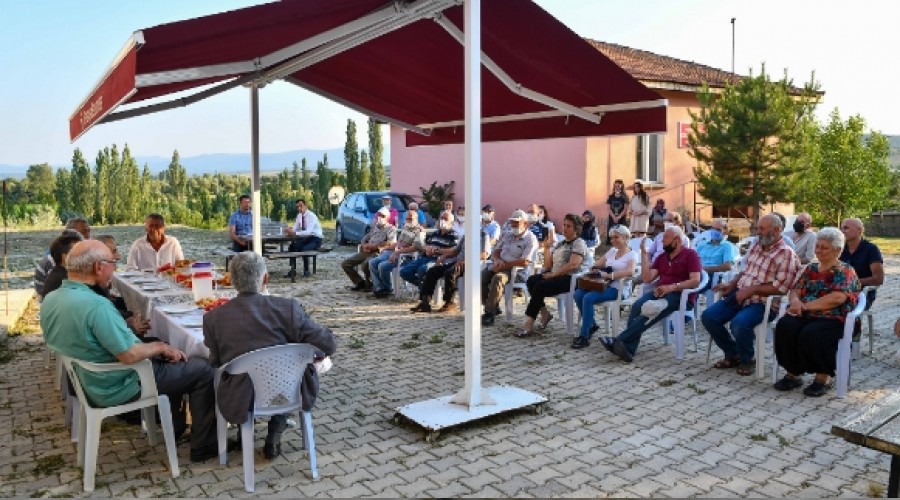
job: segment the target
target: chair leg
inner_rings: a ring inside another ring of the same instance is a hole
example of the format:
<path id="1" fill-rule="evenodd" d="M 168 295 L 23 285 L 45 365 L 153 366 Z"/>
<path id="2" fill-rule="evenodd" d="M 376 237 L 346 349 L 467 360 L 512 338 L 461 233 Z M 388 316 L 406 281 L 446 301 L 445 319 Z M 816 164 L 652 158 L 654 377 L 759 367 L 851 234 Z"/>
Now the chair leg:
<path id="1" fill-rule="evenodd" d="M 255 491 L 254 451 L 254 439 L 253 435 L 254 429 L 254 420 L 252 414 L 245 423 L 241 424 L 241 429 L 242 449 L 245 490 L 251 493 Z"/>
<path id="2" fill-rule="evenodd" d="M 311 470 L 311 476 L 314 480 L 318 479 L 317 463 L 314 438 L 311 412 L 301 412 L 303 432 L 303 440 L 308 450 Z"/>
<path id="3" fill-rule="evenodd" d="M 79 467 L 83 467 L 85 462 L 85 447 L 87 427 L 87 417 L 85 407 L 78 405 L 82 407 L 79 412 L 78 423 L 78 435 L 79 437 L 77 447 L 77 464 Z"/>
<path id="4" fill-rule="evenodd" d="M 151 446 L 156 446 L 158 442 L 158 438 L 157 425 L 154 407 L 146 407 L 141 410 L 142 420 L 146 428 L 148 441 Z"/>
<path id="5" fill-rule="evenodd" d="M 173 478 L 179 477 L 180 472 L 177 455 L 177 445 L 174 435 L 174 427 L 172 421 L 170 404 L 167 395 L 158 395 L 157 402 L 166 450 L 171 472 Z"/>
<path id="6" fill-rule="evenodd" d="M 79 446 L 84 442 L 83 483 L 85 492 L 93 492 L 95 485 L 96 464 L 98 456 L 99 440 L 101 430 L 102 418 L 91 416 L 88 420 L 84 433 L 79 441 Z"/>
<path id="7" fill-rule="evenodd" d="M 755 333 L 756 351 L 756 375 L 759 380 L 763 379 L 764 377 L 766 334 L 767 335 L 766 331 L 757 327 L 754 332 Z M 765 325 L 766 321 L 764 319 L 761 325 Z"/>
<path id="8" fill-rule="evenodd" d="M 513 291 L 512 286 L 508 285 L 504 288 L 504 293 L 505 313 L 507 321 L 512 321 L 513 297 Z"/>
<path id="9" fill-rule="evenodd" d="M 873 319 L 873 315 L 868 310 L 869 314 L 866 314 L 867 318 L 869 332 L 869 352 L 870 358 L 873 354 L 874 336 Z"/>
<path id="10" fill-rule="evenodd" d="M 217 405 L 215 410 L 216 414 L 217 430 L 217 441 L 219 456 L 220 465 L 227 465 L 227 423 L 221 413 Z"/>

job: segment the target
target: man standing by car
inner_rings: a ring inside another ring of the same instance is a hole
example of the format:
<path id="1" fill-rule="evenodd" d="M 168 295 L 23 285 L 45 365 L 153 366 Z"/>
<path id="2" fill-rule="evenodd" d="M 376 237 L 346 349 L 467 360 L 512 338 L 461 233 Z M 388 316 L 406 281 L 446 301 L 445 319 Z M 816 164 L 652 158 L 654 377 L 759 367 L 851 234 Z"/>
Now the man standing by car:
<path id="1" fill-rule="evenodd" d="M 350 290 L 357 291 L 372 291 L 372 285 L 368 260 L 377 255 L 384 249 L 389 248 L 397 242 L 397 231 L 396 227 L 388 223 L 389 211 L 387 207 L 383 207 L 376 213 L 374 226 L 362 239 L 359 252 L 346 259 L 341 263 L 341 267 L 355 285 Z M 361 265 L 365 278 L 359 275 L 356 267 Z"/>
<path id="2" fill-rule="evenodd" d="M 236 252 L 241 252 L 250 249 L 250 241 L 241 238 L 241 236 L 251 235 L 253 231 L 252 222 L 252 215 L 250 211 L 251 200 L 249 195 L 244 194 L 239 197 L 239 209 L 232 214 L 229 219 L 229 236 L 232 241 L 232 250 Z"/>
<path id="3" fill-rule="evenodd" d="M 388 209 L 389 211 L 388 223 L 396 228 L 398 227 L 399 213 L 397 209 L 392 206 L 392 196 L 389 194 L 384 194 L 381 199 L 383 207 Z M 377 217 L 375 217 L 371 224 L 373 228 L 377 223 Z"/>
<path id="4" fill-rule="evenodd" d="M 295 252 L 300 252 L 317 250 L 321 247 L 323 240 L 323 232 L 317 216 L 309 210 L 307 204 L 304 199 L 298 199 L 295 204 L 298 211 L 294 226 L 285 228 L 288 235 L 295 237 L 290 246 L 290 251 Z M 303 277 L 309 277 L 309 257 L 303 257 Z M 290 278 L 294 277 L 295 270 L 291 268 L 286 277 Z"/>

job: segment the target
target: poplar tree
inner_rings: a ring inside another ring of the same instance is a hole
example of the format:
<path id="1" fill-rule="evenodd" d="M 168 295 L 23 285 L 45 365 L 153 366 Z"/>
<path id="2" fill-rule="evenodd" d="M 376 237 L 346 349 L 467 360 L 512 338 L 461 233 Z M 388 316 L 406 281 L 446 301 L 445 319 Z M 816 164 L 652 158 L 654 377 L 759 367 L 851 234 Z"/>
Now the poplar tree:
<path id="1" fill-rule="evenodd" d="M 347 188 L 348 192 L 356 192 L 364 189 L 360 184 L 360 178 L 358 145 L 356 137 L 356 124 L 352 119 L 348 119 L 346 131 L 346 140 L 344 150 L 345 167 L 347 179 Z"/>
<path id="2" fill-rule="evenodd" d="M 106 211 L 107 206 L 106 201 L 109 195 L 108 176 L 108 168 L 109 149 L 108 147 L 98 152 L 95 162 L 94 179 L 95 185 L 93 201 L 93 220 L 95 224 L 103 224 L 107 222 Z"/>
<path id="3" fill-rule="evenodd" d="M 369 156 L 370 166 L 370 186 L 371 190 L 381 191 L 386 189 L 387 185 L 384 165 L 383 162 L 383 147 L 380 123 L 369 117 L 368 124 Z"/>
<path id="4" fill-rule="evenodd" d="M 94 188 L 94 184 L 91 170 L 80 149 L 76 148 L 73 153 L 72 166 L 72 177 L 70 187 L 71 213 L 91 218 L 93 212 Z"/>
<path id="5" fill-rule="evenodd" d="M 363 191 L 375 190 L 373 185 L 372 185 L 369 168 L 369 157 L 366 150 L 361 150 L 360 153 L 360 190 Z"/>
<path id="6" fill-rule="evenodd" d="M 55 178 L 55 186 L 54 195 L 58 204 L 58 214 L 61 220 L 67 220 L 67 214 L 72 211 L 72 202 L 71 198 L 72 188 L 71 183 L 72 177 L 68 168 L 59 168 L 56 173 Z"/>

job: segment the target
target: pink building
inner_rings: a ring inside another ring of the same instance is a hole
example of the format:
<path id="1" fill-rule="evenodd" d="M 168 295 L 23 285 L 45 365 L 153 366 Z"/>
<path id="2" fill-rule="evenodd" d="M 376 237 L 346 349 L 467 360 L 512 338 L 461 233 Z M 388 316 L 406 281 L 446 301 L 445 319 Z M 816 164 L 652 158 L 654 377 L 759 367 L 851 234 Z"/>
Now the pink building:
<path id="1" fill-rule="evenodd" d="M 497 219 L 504 220 L 515 208 L 523 208 L 532 203 L 544 204 L 555 223 L 560 224 L 564 213 L 579 213 L 586 209 L 592 210 L 605 227 L 607 211 L 606 201 L 615 179 L 622 179 L 628 187 L 635 180 L 641 180 L 654 203 L 657 198 L 664 198 L 667 208 L 685 211 L 693 218 L 695 209 L 701 221 L 709 221 L 713 209 L 695 194 L 693 169 L 697 162 L 688 155 L 686 131 L 691 120 L 688 110 L 700 108 L 697 94 L 705 81 L 713 90 L 738 79 L 730 73 L 710 67 L 638 50 L 587 39 L 589 43 L 649 88 L 654 90 L 669 101 L 667 112 L 667 133 L 639 136 L 592 137 L 483 143 L 482 203 L 492 203 L 497 211 Z M 425 147 L 405 147 L 404 130 L 391 125 L 391 190 L 418 195 L 433 182 L 444 183 L 455 181 L 455 203 L 467 207 L 463 191 L 464 181 L 463 144 Z M 470 214 L 476 208 L 467 206 Z"/>

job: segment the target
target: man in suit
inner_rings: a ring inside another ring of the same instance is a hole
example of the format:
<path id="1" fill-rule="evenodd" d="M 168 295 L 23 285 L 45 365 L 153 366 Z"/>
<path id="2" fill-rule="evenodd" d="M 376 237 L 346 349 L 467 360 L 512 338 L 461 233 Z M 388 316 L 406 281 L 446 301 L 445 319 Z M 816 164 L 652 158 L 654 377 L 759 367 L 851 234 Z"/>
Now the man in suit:
<path id="1" fill-rule="evenodd" d="M 268 279 L 264 258 L 253 252 L 242 252 L 231 259 L 230 268 L 232 283 L 238 294 L 234 299 L 204 315 L 203 327 L 204 341 L 210 351 L 210 363 L 217 368 L 241 355 L 262 348 L 289 343 L 309 343 L 321 350 L 316 359 L 322 359 L 336 351 L 337 342 L 331 331 L 312 320 L 305 312 L 298 301 L 291 298 L 263 295 Z M 227 421 L 237 424 L 245 422 L 253 399 L 252 381 L 245 375 L 223 377 L 218 389 L 219 408 Z M 266 458 L 272 459 L 281 454 L 281 435 L 286 427 L 287 415 L 278 415 L 270 418 L 263 452 Z M 318 388 L 317 369 L 311 365 L 305 374 L 302 387 L 304 412 L 312 408 Z"/>

